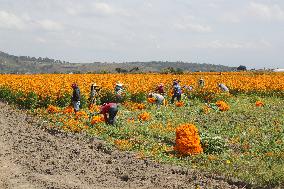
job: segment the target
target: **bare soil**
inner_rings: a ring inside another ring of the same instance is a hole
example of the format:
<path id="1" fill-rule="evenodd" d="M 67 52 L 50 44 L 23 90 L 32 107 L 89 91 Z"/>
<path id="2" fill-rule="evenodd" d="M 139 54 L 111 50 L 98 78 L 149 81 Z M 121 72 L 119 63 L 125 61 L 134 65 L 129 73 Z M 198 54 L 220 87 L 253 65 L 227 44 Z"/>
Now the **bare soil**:
<path id="1" fill-rule="evenodd" d="M 81 134 L 64 133 L 59 131 L 49 129 L 45 129 L 44 125 L 47 124 L 44 120 L 30 115 L 23 111 L 0 101 L 0 189 L 31 189 L 38 188 L 59 189 L 63 188 L 70 189 L 117 188 L 203 188 L 246 188 L 250 186 L 232 179 L 226 179 L 217 175 L 202 173 L 198 171 L 187 168 L 157 163 L 148 159 L 138 159 L 134 153 L 124 152 L 114 149 L 107 148 L 104 142 L 92 137 Z"/>

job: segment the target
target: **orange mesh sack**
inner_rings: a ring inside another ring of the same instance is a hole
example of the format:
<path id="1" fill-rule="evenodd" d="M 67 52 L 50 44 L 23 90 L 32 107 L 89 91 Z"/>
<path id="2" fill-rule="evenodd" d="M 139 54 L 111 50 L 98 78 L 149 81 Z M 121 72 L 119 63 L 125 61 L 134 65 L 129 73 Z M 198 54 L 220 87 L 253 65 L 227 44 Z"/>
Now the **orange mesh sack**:
<path id="1" fill-rule="evenodd" d="M 200 143 L 200 138 L 198 132 L 198 130 L 195 125 L 191 124 L 183 124 L 176 128 L 176 146 L 173 148 L 181 154 L 184 155 L 194 155 L 199 154 L 203 152 L 203 150 Z"/>

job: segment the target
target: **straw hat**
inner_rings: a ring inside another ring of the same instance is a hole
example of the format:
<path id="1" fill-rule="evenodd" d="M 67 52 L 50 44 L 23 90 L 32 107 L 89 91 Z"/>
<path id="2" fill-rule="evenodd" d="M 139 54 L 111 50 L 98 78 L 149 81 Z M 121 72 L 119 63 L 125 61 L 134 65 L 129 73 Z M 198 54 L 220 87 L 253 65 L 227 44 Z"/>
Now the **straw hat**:
<path id="1" fill-rule="evenodd" d="M 95 83 L 92 83 L 92 86 L 97 87 L 99 86 Z"/>
<path id="2" fill-rule="evenodd" d="M 116 86 L 122 87 L 124 85 L 122 83 L 118 82 L 117 81 Z"/>

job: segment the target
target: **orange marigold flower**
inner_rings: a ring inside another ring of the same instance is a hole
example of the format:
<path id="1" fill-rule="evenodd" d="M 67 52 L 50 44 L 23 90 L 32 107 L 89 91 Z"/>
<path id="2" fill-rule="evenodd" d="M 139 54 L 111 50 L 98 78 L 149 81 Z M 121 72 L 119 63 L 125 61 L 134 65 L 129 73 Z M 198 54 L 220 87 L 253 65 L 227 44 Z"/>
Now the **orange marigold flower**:
<path id="1" fill-rule="evenodd" d="M 59 112 L 59 108 L 55 106 L 51 105 L 49 105 L 47 109 L 48 113 L 55 113 Z"/>
<path id="2" fill-rule="evenodd" d="M 64 115 L 65 114 L 70 114 L 74 113 L 74 111 L 73 107 L 70 106 L 66 108 L 63 110 Z"/>
<path id="3" fill-rule="evenodd" d="M 89 106 L 89 110 L 92 112 L 99 112 L 100 111 L 100 107 L 97 105 L 92 104 Z"/>
<path id="4" fill-rule="evenodd" d="M 203 152 L 203 150 L 200 143 L 200 138 L 198 132 L 198 130 L 195 125 L 191 124 L 183 124 L 176 128 L 176 144 L 174 148 L 177 151 L 181 154 L 184 155 L 194 155 L 199 154 Z"/>
<path id="5" fill-rule="evenodd" d="M 140 110 L 145 109 L 147 107 L 145 105 L 141 103 L 142 104 L 137 103 L 139 104 L 136 104 L 136 108 Z"/>
<path id="6" fill-rule="evenodd" d="M 85 119 L 89 118 L 88 114 L 84 111 L 78 111 L 80 112 L 76 112 L 76 117 L 79 118 L 85 118 Z"/>
<path id="7" fill-rule="evenodd" d="M 148 112 L 144 112 L 138 115 L 138 119 L 142 121 L 146 121 L 150 119 L 151 117 L 149 113 Z"/>
<path id="8" fill-rule="evenodd" d="M 209 113 L 211 108 L 207 106 L 204 106 L 202 110 L 205 114 L 208 114 Z"/>
<path id="9" fill-rule="evenodd" d="M 128 117 L 127 122 L 132 123 L 136 122 L 135 121 L 134 118 L 129 118 Z"/>
<path id="10" fill-rule="evenodd" d="M 119 149 L 122 150 L 127 150 L 131 149 L 132 145 L 132 143 L 128 140 L 120 139 L 118 139 L 114 141 L 115 146 Z"/>
<path id="11" fill-rule="evenodd" d="M 255 105 L 258 107 L 260 107 L 264 106 L 264 103 L 261 101 L 256 101 Z"/>
<path id="12" fill-rule="evenodd" d="M 181 102 L 177 102 L 175 103 L 176 107 L 183 107 L 184 106 L 184 102 L 180 101 Z"/>
<path id="13" fill-rule="evenodd" d="M 156 99 L 154 98 L 149 98 L 146 100 L 150 103 L 155 103 L 156 101 Z"/>
<path id="14" fill-rule="evenodd" d="M 222 101 L 217 101 L 216 104 L 219 108 L 220 111 L 228 111 L 230 108 L 228 104 L 226 102 Z"/>
<path id="15" fill-rule="evenodd" d="M 98 116 L 93 116 L 93 119 L 92 117 L 91 123 L 92 125 L 104 122 L 104 120 L 105 122 L 104 117 L 97 115 Z"/>

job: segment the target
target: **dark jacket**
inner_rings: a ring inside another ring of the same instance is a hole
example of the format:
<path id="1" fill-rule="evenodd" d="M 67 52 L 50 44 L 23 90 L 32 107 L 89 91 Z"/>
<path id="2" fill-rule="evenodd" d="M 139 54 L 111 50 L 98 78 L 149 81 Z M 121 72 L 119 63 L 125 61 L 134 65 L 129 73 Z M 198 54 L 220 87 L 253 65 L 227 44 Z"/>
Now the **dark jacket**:
<path id="1" fill-rule="evenodd" d="M 80 101 L 81 99 L 80 91 L 79 87 L 77 87 L 73 89 L 72 101 Z"/>

